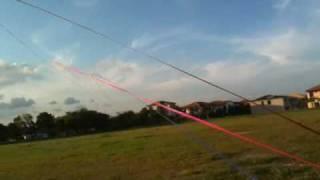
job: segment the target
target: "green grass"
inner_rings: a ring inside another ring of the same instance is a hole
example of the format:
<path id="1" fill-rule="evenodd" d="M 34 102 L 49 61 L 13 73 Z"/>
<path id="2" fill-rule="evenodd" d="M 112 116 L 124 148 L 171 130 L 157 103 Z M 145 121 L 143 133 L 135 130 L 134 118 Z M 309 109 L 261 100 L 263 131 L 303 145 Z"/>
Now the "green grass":
<path id="1" fill-rule="evenodd" d="M 40 179 L 54 180 L 59 179 L 71 180 L 76 179 L 192 179 L 246 179 L 235 171 L 231 171 L 224 161 L 218 158 L 215 152 L 209 153 L 201 146 L 191 141 L 186 135 L 186 131 L 192 131 L 198 138 L 202 138 L 205 142 L 235 161 L 241 168 L 255 175 L 260 179 L 320 179 L 320 172 L 311 168 L 277 156 L 224 135 L 211 129 L 195 123 L 186 123 L 179 127 L 166 126 L 100 134 L 94 135 L 27 143 L 0 146 L 0 179 L 10 180 L 29 179 L 35 180 Z M 214 122 L 228 129 L 251 136 L 280 148 L 299 155 L 309 160 L 320 162 L 320 137 L 305 131 L 283 120 L 272 115 L 258 115 L 254 116 L 244 116 L 223 118 Z M 320 111 L 299 111 L 285 114 L 319 130 L 320 130 Z"/>

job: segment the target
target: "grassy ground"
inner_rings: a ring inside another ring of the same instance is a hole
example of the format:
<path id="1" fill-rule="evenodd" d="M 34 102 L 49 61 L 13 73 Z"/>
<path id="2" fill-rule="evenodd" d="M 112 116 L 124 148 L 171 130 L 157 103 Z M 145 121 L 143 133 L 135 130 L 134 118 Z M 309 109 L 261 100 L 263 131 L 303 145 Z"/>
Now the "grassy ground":
<path id="1" fill-rule="evenodd" d="M 10 180 L 29 179 L 35 180 L 40 179 L 46 179 L 50 180 L 61 179 L 71 180 L 76 179 L 197 179 L 245 179 L 247 178 L 231 170 L 224 160 L 219 159 L 217 152 L 222 152 L 237 163 L 245 171 L 255 175 L 260 179 L 320 179 L 320 172 L 308 167 L 274 155 L 250 145 L 244 144 L 238 140 L 227 137 L 213 130 L 194 123 L 187 123 L 179 127 L 167 126 L 93 135 L 71 138 L 21 144 L 0 146 L 0 179 Z M 309 160 L 320 162 L 320 138 L 272 115 L 260 115 L 258 116 L 247 116 L 223 118 L 224 119 L 213 121 L 224 127 L 255 138 L 301 156 Z M 288 113 L 286 114 L 320 131 L 320 111 L 302 111 Z M 191 141 L 186 134 L 189 130 L 216 150 L 209 153 L 202 146 Z"/>

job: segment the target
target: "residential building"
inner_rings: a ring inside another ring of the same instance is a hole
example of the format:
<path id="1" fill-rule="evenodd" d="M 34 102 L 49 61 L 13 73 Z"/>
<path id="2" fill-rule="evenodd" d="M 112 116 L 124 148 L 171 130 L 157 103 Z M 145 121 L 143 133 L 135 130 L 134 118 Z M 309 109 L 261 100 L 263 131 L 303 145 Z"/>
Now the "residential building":
<path id="1" fill-rule="evenodd" d="M 210 110 L 210 104 L 206 102 L 194 102 L 192 103 L 182 107 L 182 109 L 185 113 L 200 117 L 207 118 L 208 118 Z"/>
<path id="2" fill-rule="evenodd" d="M 214 101 L 209 103 L 210 105 L 210 114 L 209 112 L 210 117 L 224 116 L 224 115 L 228 114 L 230 110 L 234 105 L 234 103 L 230 101 Z"/>
<path id="3" fill-rule="evenodd" d="M 307 95 L 307 104 L 309 109 L 311 109 L 320 108 L 320 85 L 318 85 L 316 86 L 311 88 L 307 90 L 306 89 Z"/>
<path id="4" fill-rule="evenodd" d="M 154 104 L 153 104 L 146 107 L 150 110 L 153 110 L 165 115 L 169 116 L 170 117 L 176 117 L 177 115 L 176 113 L 166 110 Z M 178 110 L 180 109 L 176 104 L 175 102 L 165 101 L 159 101 L 156 103 L 159 103 L 168 107 L 171 108 Z"/>
<path id="5" fill-rule="evenodd" d="M 256 99 L 250 102 L 251 110 L 252 113 L 265 113 L 269 112 L 269 110 L 277 112 L 292 110 L 302 109 L 306 108 L 306 100 L 303 98 L 290 96 L 282 95 L 267 95 Z"/>
<path id="6" fill-rule="evenodd" d="M 244 101 L 239 102 L 227 101 L 214 101 L 210 103 L 211 107 L 211 109 L 210 116 L 213 117 L 229 115 L 235 115 L 246 114 L 250 114 L 251 112 L 250 108 L 250 104 Z"/>
<path id="7" fill-rule="evenodd" d="M 229 115 L 246 114 L 250 114 L 250 105 L 247 103 L 242 102 L 224 101 L 213 101 L 209 103 L 205 102 L 194 102 L 190 104 L 183 107 L 182 108 L 183 111 L 189 114 L 200 117 L 205 118 L 211 118 L 224 116 Z"/>

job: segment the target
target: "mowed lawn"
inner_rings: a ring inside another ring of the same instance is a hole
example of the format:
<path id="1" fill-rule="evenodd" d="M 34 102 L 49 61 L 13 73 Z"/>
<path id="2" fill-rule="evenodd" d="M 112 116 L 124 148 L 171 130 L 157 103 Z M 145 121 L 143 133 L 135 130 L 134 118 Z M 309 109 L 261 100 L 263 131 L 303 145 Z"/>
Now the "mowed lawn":
<path id="1" fill-rule="evenodd" d="M 69 180 L 78 179 L 198 179 L 247 179 L 237 171 L 231 170 L 225 159 L 221 159 L 220 153 L 235 162 L 241 171 L 256 176 L 260 179 L 320 179 L 320 172 L 309 167 L 281 157 L 247 144 L 216 131 L 195 123 L 187 123 L 178 127 L 174 126 L 166 126 L 131 130 L 70 138 L 0 146 L 0 179 L 8 180 L 31 179 L 29 180 L 46 179 L 50 180 L 61 179 Z M 254 116 L 246 116 L 230 117 L 212 121 L 226 128 L 255 138 L 301 156 L 306 159 L 320 163 L 320 137 L 299 128 L 273 115 L 258 115 Z M 299 111 L 285 114 L 316 129 L 320 130 L 320 111 Z M 198 139 L 202 139 L 200 145 Z"/>

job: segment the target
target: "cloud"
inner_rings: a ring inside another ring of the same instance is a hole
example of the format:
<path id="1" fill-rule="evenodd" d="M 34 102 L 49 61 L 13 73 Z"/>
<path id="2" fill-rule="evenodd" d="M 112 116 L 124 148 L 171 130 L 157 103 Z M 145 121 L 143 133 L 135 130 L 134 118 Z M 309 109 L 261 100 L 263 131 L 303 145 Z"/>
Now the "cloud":
<path id="1" fill-rule="evenodd" d="M 265 36 L 248 38 L 234 39 L 233 42 L 239 46 L 238 50 L 241 52 L 249 52 L 263 59 L 265 59 L 277 64 L 282 65 L 291 63 L 300 59 L 303 54 L 309 49 L 314 48 L 311 36 L 305 34 L 295 29 L 291 28 L 283 32 Z"/>
<path id="2" fill-rule="evenodd" d="M 107 77 L 113 81 L 121 84 L 122 86 L 127 87 L 133 88 L 134 87 L 138 87 L 142 84 L 147 82 L 146 81 L 150 75 L 156 72 L 157 72 L 156 68 L 153 66 L 144 65 L 136 63 L 132 61 L 127 61 L 115 59 L 106 59 L 99 61 L 95 66 L 95 67 L 94 71 L 105 77 Z"/>
<path id="3" fill-rule="evenodd" d="M 70 105 L 79 104 L 80 102 L 80 100 L 78 100 L 72 97 L 69 97 L 65 99 L 64 104 L 66 105 Z"/>
<path id="4" fill-rule="evenodd" d="M 214 40 L 214 41 L 218 40 L 217 36 L 214 36 L 197 32 L 191 29 L 193 28 L 186 26 L 181 26 L 175 28 L 169 29 L 165 31 L 150 33 L 145 33 L 132 39 L 130 46 L 131 48 L 147 50 L 147 52 L 151 52 L 152 53 L 167 49 L 173 46 L 190 41 L 190 40 L 197 41 L 197 40 L 204 41 L 210 41 Z"/>
<path id="5" fill-rule="evenodd" d="M 27 99 L 23 97 L 19 97 L 17 98 L 12 98 L 10 102 L 8 103 L 0 103 L 0 108 L 7 109 L 12 109 L 25 108 L 30 107 L 35 104 L 35 101 L 31 99 Z"/>
<path id="6" fill-rule="evenodd" d="M 131 43 L 131 47 L 142 49 L 147 52 L 156 52 L 165 57 L 168 62 L 180 65 L 185 69 L 206 79 L 250 98 L 268 94 L 283 94 L 298 91 L 302 92 L 309 87 L 319 83 L 318 72 L 320 68 L 318 47 L 320 46 L 318 15 L 306 22 L 304 28 L 296 25 L 276 27 L 244 36 L 222 37 L 212 34 L 202 33 L 191 28 L 179 28 L 163 33 L 157 33 L 143 34 L 134 38 Z M 40 111 L 54 111 L 56 114 L 74 110 L 76 106 L 66 106 L 62 103 L 54 106 L 47 103 L 53 99 L 59 102 L 64 102 L 66 97 L 78 97 L 71 100 L 78 105 L 82 104 L 90 109 L 94 109 L 109 113 L 113 113 L 131 109 L 138 110 L 144 104 L 138 104 L 136 100 L 118 92 L 114 92 L 108 88 L 97 84 L 89 79 L 47 67 L 46 71 L 39 71 L 37 67 L 10 64 L 0 61 L 0 84 L 7 84 L 0 87 L 0 94 L 5 94 L 5 100 L 14 97 L 29 97 L 38 103 L 31 107 Z M 114 54 L 98 61 L 94 58 L 95 63 L 82 69 L 86 71 L 97 73 L 136 93 L 152 99 L 158 100 L 162 99 L 176 101 L 181 105 L 197 100 L 233 99 L 232 95 L 226 94 L 171 69 L 149 61 L 142 62 L 132 56 L 125 54 L 127 52 L 120 52 L 120 54 Z M 50 53 L 61 61 L 67 64 L 79 63 L 79 66 L 85 67 L 78 61 L 80 44 L 74 43 L 74 48 L 69 51 L 64 48 Z M 8 109 L 0 113 L 11 116 L 33 110 L 31 108 L 25 108 L 18 112 Z M 15 69 L 12 78 L 5 72 L 3 66 Z M 34 42 L 43 43 L 47 39 L 35 36 Z M 202 47 L 209 50 L 205 56 L 201 51 Z M 216 58 L 216 51 L 225 53 Z M 212 46 L 212 44 L 223 44 L 223 46 Z M 194 54 L 202 54 L 195 59 Z M 24 66 L 30 69 L 23 72 Z M 7 108 L 10 103 L 4 103 Z M 175 53 L 181 50 L 181 54 Z"/>
<path id="7" fill-rule="evenodd" d="M 35 104 L 35 101 L 31 99 L 28 99 L 28 100 L 23 97 L 19 98 L 15 98 L 11 99 L 11 108 L 18 108 L 29 107 Z"/>
<path id="8" fill-rule="evenodd" d="M 52 105 L 56 105 L 57 103 L 57 101 L 50 101 L 49 104 Z"/>
<path id="9" fill-rule="evenodd" d="M 40 78 L 39 69 L 38 67 L 33 67 L 26 65 L 18 65 L 14 63 L 12 64 L 10 64 L 0 59 L 0 87 L 2 87 L 11 85 L 19 83 L 24 82 L 29 79 L 31 79 Z"/>

